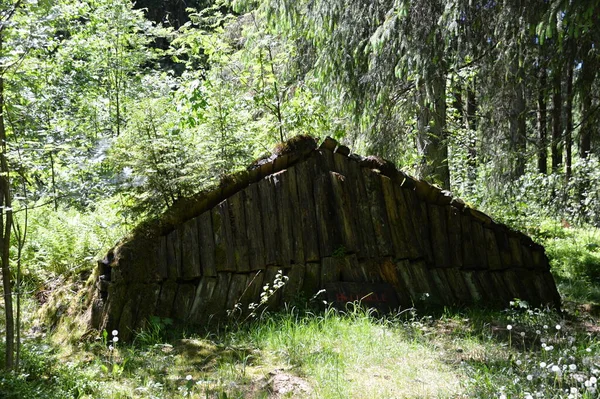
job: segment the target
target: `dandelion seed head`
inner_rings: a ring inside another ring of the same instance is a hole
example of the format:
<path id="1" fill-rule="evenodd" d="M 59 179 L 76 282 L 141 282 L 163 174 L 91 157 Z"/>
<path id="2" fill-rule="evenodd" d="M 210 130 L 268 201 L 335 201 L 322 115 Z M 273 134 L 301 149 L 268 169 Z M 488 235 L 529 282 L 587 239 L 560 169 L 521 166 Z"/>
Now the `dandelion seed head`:
<path id="1" fill-rule="evenodd" d="M 118 336 L 114 336 L 112 340 L 114 343 L 118 342 L 119 340 Z"/>
<path id="2" fill-rule="evenodd" d="M 528 381 L 532 381 L 533 379 L 533 375 L 529 374 L 528 374 L 526 378 Z"/>
<path id="3" fill-rule="evenodd" d="M 577 368 L 576 364 L 570 364 L 569 366 L 569 370 L 572 371 L 576 371 L 577 369 Z"/>
<path id="4" fill-rule="evenodd" d="M 188 375 L 184 378 L 188 381 L 192 380 L 192 375 Z"/>
<path id="5" fill-rule="evenodd" d="M 511 326 L 513 325 L 507 325 L 506 329 L 510 331 L 510 329 L 511 331 L 513 327 Z"/>
<path id="6" fill-rule="evenodd" d="M 555 326 L 556 330 L 561 330 L 561 326 L 562 325 L 558 324 Z"/>
<path id="7" fill-rule="evenodd" d="M 118 334 L 118 330 L 113 330 L 112 332 L 112 336 L 117 336 Z"/>

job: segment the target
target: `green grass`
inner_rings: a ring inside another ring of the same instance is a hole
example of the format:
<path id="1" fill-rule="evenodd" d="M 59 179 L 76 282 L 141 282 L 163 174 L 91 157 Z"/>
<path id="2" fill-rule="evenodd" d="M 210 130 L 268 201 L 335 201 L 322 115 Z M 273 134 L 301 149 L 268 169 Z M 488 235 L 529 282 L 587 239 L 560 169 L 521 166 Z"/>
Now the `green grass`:
<path id="1" fill-rule="evenodd" d="M 41 337 L 29 339 L 24 349 L 23 369 L 17 373 L 0 373 L 0 390 L 6 398 L 256 398 L 287 397 L 340 398 L 445 398 L 492 397 L 525 398 L 527 394 L 548 398 L 568 397 L 572 389 L 577 389 L 577 398 L 596 398 L 594 378 L 599 378 L 600 344 L 595 331 L 595 320 L 588 314 L 557 313 L 530 308 L 518 302 L 503 312 L 483 309 L 448 309 L 437 314 L 421 316 L 412 311 L 380 318 L 362 309 L 339 312 L 332 309 L 317 313 L 293 309 L 281 313 L 269 314 L 249 324 L 228 327 L 218 332 L 200 334 L 196 332 L 165 331 L 142 344 L 109 346 L 110 335 L 71 345 Z"/>

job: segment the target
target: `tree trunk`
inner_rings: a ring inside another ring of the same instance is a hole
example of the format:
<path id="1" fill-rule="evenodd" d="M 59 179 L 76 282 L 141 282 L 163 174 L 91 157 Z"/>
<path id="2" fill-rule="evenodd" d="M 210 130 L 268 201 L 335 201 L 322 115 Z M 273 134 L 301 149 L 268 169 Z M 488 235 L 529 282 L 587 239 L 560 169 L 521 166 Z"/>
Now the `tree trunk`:
<path id="1" fill-rule="evenodd" d="M 14 365 L 14 320 L 12 294 L 12 284 L 9 259 L 10 241 L 10 237 L 12 225 L 12 216 L 10 192 L 10 186 L 8 164 L 6 158 L 6 134 L 4 116 L 4 78 L 0 75 L 0 147 L 1 149 L 0 156 L 0 258 L 2 273 L 5 308 L 6 349 L 5 354 L 5 369 L 12 369 Z M 0 53 L 2 49 L 2 39 L 0 36 Z"/>
<path id="2" fill-rule="evenodd" d="M 562 82 L 561 75 L 561 67 L 556 65 L 552 75 L 552 84 L 553 88 L 552 101 L 552 138 L 551 147 L 552 169 L 553 172 L 557 172 L 560 168 L 562 161 L 562 148 L 561 150 L 562 134 L 561 114 L 562 110 L 562 95 L 561 86 Z"/>
<path id="3" fill-rule="evenodd" d="M 538 155 L 537 159 L 538 171 L 540 173 L 546 174 L 548 170 L 547 159 L 547 113 L 546 96 L 547 74 L 545 66 L 541 66 L 539 72 L 539 83 L 537 105 L 537 119 L 538 141 Z"/>
<path id="4" fill-rule="evenodd" d="M 477 103 L 476 94 L 474 89 L 475 85 L 475 77 L 473 81 L 469 83 L 466 94 L 467 94 L 466 111 L 466 127 L 468 131 L 469 140 L 468 145 L 468 171 L 469 181 L 474 184 L 477 174 L 477 121 L 476 117 Z"/>
<path id="5" fill-rule="evenodd" d="M 565 128 L 565 178 L 568 183 L 572 173 L 572 142 L 573 120 L 572 108 L 573 106 L 573 61 L 571 57 L 569 57 L 567 66 L 566 91 Z"/>
<path id="6" fill-rule="evenodd" d="M 420 90 L 417 147 L 419 154 L 422 158 L 420 174 L 420 177 L 430 179 L 441 184 L 444 189 L 450 190 L 450 176 L 448 162 L 448 152 L 446 132 L 446 85 L 445 74 L 440 74 L 426 82 L 426 88 Z"/>
<path id="7" fill-rule="evenodd" d="M 595 66 L 591 56 L 589 56 L 589 51 L 591 51 L 591 46 L 589 43 L 585 48 L 582 64 L 580 81 L 581 115 L 580 144 L 580 149 L 579 154 L 580 158 L 587 158 L 591 150 L 591 143 L 592 129 L 594 129 L 591 116 L 592 108 L 592 97 L 591 88 L 596 75 Z"/>
<path id="8" fill-rule="evenodd" d="M 521 176 L 525 173 L 526 157 L 526 119 L 526 106 L 524 89 L 524 73 L 523 69 L 519 64 L 517 57 L 514 62 L 512 70 L 514 82 L 513 83 L 514 97 L 511 111 L 509 119 L 509 125 L 511 137 L 510 140 L 511 151 L 514 158 L 513 176 L 517 178 Z"/>

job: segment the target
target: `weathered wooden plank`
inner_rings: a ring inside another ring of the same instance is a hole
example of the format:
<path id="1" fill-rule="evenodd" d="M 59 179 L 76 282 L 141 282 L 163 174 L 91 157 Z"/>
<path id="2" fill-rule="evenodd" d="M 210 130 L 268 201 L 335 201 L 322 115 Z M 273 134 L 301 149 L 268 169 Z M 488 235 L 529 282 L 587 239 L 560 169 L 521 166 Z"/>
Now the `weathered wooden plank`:
<path id="1" fill-rule="evenodd" d="M 170 280 L 175 280 L 181 277 L 180 270 L 181 272 L 181 264 L 182 260 L 181 247 L 180 232 L 177 228 L 167 235 L 167 256 L 168 278 Z"/>
<path id="2" fill-rule="evenodd" d="M 304 260 L 307 262 L 316 262 L 320 261 L 318 234 L 315 234 L 317 230 L 316 212 L 314 202 L 314 191 L 313 182 L 316 176 L 315 160 L 311 157 L 305 161 L 300 163 L 295 166 L 297 190 L 298 194 L 300 217 L 299 221 L 302 232 L 302 238 L 304 254 Z"/>
<path id="3" fill-rule="evenodd" d="M 452 267 L 459 268 L 463 267 L 462 238 L 461 217 L 460 212 L 457 208 L 450 206 L 445 206 L 447 217 L 447 229 L 449 253 L 449 262 Z"/>
<path id="4" fill-rule="evenodd" d="M 202 275 L 207 276 L 216 277 L 215 244 L 212 223 L 211 211 L 206 211 L 198 217 L 199 244 L 200 252 L 200 260 L 202 267 Z"/>
<path id="5" fill-rule="evenodd" d="M 469 270 L 470 271 L 462 270 L 461 273 L 466 286 L 469 292 L 469 296 L 471 297 L 473 303 L 483 303 L 483 294 L 484 290 L 481 286 L 480 282 L 475 273 L 477 272 Z"/>
<path id="6" fill-rule="evenodd" d="M 471 232 L 474 251 L 476 261 L 474 263 L 476 268 L 481 269 L 488 269 L 489 267 L 487 257 L 487 246 L 486 239 L 484 233 L 484 228 L 482 224 L 478 220 L 472 219 L 471 228 Z"/>
<path id="7" fill-rule="evenodd" d="M 335 216 L 335 204 L 332 187 L 330 181 L 329 174 L 322 174 L 315 179 L 314 186 L 314 200 L 316 211 L 316 220 L 319 243 L 319 251 L 322 257 L 330 257 L 337 251 L 345 251 L 343 247 L 342 235 Z"/>
<path id="8" fill-rule="evenodd" d="M 246 219 L 246 235 L 248 242 L 248 253 L 250 268 L 252 271 L 263 270 L 266 268 L 265 253 L 265 247 L 263 233 L 263 228 L 262 207 L 261 205 L 258 184 L 252 184 L 245 190 L 244 203 L 244 207 Z"/>
<path id="9" fill-rule="evenodd" d="M 341 281 L 352 282 L 369 282 L 368 276 L 365 272 L 360 266 L 357 255 L 356 254 L 352 254 L 344 257 L 342 261 L 341 277 Z"/>
<path id="10" fill-rule="evenodd" d="M 232 234 L 233 245 L 228 251 L 232 253 L 235 266 L 235 270 L 238 272 L 246 272 L 250 270 L 250 266 L 248 248 L 248 242 L 246 234 L 246 219 L 244 207 L 245 199 L 245 190 L 241 190 L 228 199 L 230 222 L 230 227 Z"/>
<path id="11" fill-rule="evenodd" d="M 310 299 L 314 294 L 315 296 L 321 287 L 320 277 L 321 273 L 321 263 L 312 262 L 306 264 L 305 276 L 302 290 Z"/>
<path id="12" fill-rule="evenodd" d="M 376 173 L 369 169 L 363 167 L 362 171 L 365 183 L 367 198 L 364 199 L 368 201 L 370 207 L 373 227 L 375 234 L 375 241 L 377 246 L 379 257 L 393 256 L 394 252 L 393 243 L 389 226 L 389 221 L 387 216 L 386 205 L 383 196 L 383 191 L 381 183 L 380 174 Z"/>
<path id="13" fill-rule="evenodd" d="M 198 239 L 199 235 L 197 223 L 197 219 L 195 218 L 189 220 L 182 225 L 182 252 L 181 275 L 182 279 L 189 280 L 200 277 L 202 272 L 200 257 L 200 249 Z"/>
<path id="14" fill-rule="evenodd" d="M 294 166 L 288 169 L 288 181 L 285 187 L 289 198 L 289 209 L 292 238 L 292 255 L 291 262 L 297 264 L 304 264 L 305 260 L 302 223 L 302 209 L 303 205 L 300 201 L 298 192 L 296 171 L 296 167 Z"/>
<path id="15" fill-rule="evenodd" d="M 232 250 L 233 244 L 233 239 L 230 222 L 229 206 L 227 200 L 224 200 L 211 210 L 213 232 L 215 247 L 215 262 L 217 272 L 226 271 L 235 271 L 236 269 Z"/>
<path id="16" fill-rule="evenodd" d="M 260 181 L 258 185 L 258 189 L 260 198 L 262 221 L 263 232 L 264 236 L 265 256 L 265 265 L 281 265 L 280 242 L 281 238 L 278 223 L 275 190 L 275 185 L 279 178 L 277 175 L 273 175 Z"/>
<path id="17" fill-rule="evenodd" d="M 434 261 L 432 248 L 429 231 L 429 223 L 426 210 L 426 204 L 419 201 L 414 190 L 415 189 L 401 188 L 401 191 L 407 206 L 412 223 L 415 238 L 418 245 L 417 247 L 419 255 L 423 257 L 427 263 L 431 265 Z"/>
<path id="18" fill-rule="evenodd" d="M 411 257 L 410 245 L 407 238 L 402 221 L 403 215 L 400 214 L 401 207 L 397 203 L 395 192 L 394 185 L 390 178 L 386 176 L 380 175 L 381 185 L 390 231 L 396 259 L 407 259 Z"/>
<path id="19" fill-rule="evenodd" d="M 226 314 L 224 305 L 226 304 L 229 292 L 229 287 L 232 273 L 226 272 L 218 272 L 215 285 L 210 299 L 205 308 L 205 320 L 218 319 L 224 318 Z"/>
<path id="20" fill-rule="evenodd" d="M 512 263 L 509 241 L 506 232 L 503 228 L 498 227 L 494 229 L 494 230 L 498 247 L 503 268 L 507 268 L 511 267 Z"/>
<path id="21" fill-rule="evenodd" d="M 432 281 L 435 288 L 433 289 L 432 302 L 447 305 L 451 305 L 456 303 L 457 301 L 454 296 L 454 294 L 448 283 L 447 278 L 444 271 L 445 268 L 432 268 L 429 270 L 431 277 Z"/>
<path id="22" fill-rule="evenodd" d="M 486 251 L 489 269 L 492 270 L 498 270 L 503 269 L 502 261 L 498 247 L 495 232 L 487 228 L 483 229 L 484 234 L 486 246 Z"/>
<path id="23" fill-rule="evenodd" d="M 515 267 L 524 267 L 521 249 L 521 245 L 519 239 L 513 236 L 508 237 L 509 242 L 509 246 L 511 254 L 512 266 Z"/>
<path id="24" fill-rule="evenodd" d="M 291 185 L 288 171 L 286 170 L 275 175 L 274 183 L 277 217 L 280 239 L 280 245 L 279 249 L 281 256 L 281 266 L 286 267 L 290 266 L 294 257 L 293 252 L 293 244 L 294 242 L 292 226 L 293 222 L 292 208 L 289 187 Z"/>
<path id="25" fill-rule="evenodd" d="M 422 257 L 422 249 L 418 237 L 418 230 L 415 229 L 411 215 L 413 211 L 408 204 L 404 194 L 405 189 L 402 189 L 398 183 L 393 182 L 394 192 L 402 229 L 403 240 L 406 246 L 407 256 L 410 259 L 416 259 Z"/>
<path id="26" fill-rule="evenodd" d="M 473 239 L 472 226 L 472 219 L 469 214 L 461 213 L 461 228 L 462 246 L 463 264 L 463 268 L 468 269 L 477 269 L 480 264 L 475 256 L 475 251 Z"/>
<path id="27" fill-rule="evenodd" d="M 320 280 L 323 287 L 327 284 L 340 281 L 341 277 L 342 263 L 342 259 L 335 257 L 327 257 L 322 259 L 322 264 Z"/>
<path id="28" fill-rule="evenodd" d="M 343 248 L 345 253 L 356 253 L 358 250 L 356 232 L 356 227 L 353 214 L 350 189 L 345 176 L 335 172 L 330 172 L 329 177 L 335 204 L 334 208 L 335 222 L 338 227 L 341 234 Z"/>
<path id="29" fill-rule="evenodd" d="M 375 235 L 368 196 L 364 180 L 364 176 L 357 162 L 350 161 L 346 158 L 347 175 L 352 186 L 352 195 L 354 203 L 352 207 L 356 225 L 358 243 L 358 259 L 364 259 L 378 256 L 378 251 L 375 239 Z"/>
<path id="30" fill-rule="evenodd" d="M 397 295 L 399 302 L 404 306 L 411 306 L 412 303 L 409 291 L 397 268 L 395 263 L 392 258 L 388 257 L 379 260 L 378 264 L 383 282 L 389 283 L 394 289 Z"/>
<path id="31" fill-rule="evenodd" d="M 288 279 L 283 287 L 282 296 L 284 303 L 291 304 L 297 302 L 301 295 L 304 282 L 304 279 L 306 268 L 304 264 L 292 264 L 291 268 L 288 272 Z"/>
<path id="32" fill-rule="evenodd" d="M 190 310 L 189 322 L 193 324 L 203 324 L 206 320 L 206 310 L 213 295 L 214 290 L 217 283 L 217 277 L 205 277 L 201 278 L 201 279 L 196 288 L 193 303 Z"/>
<path id="33" fill-rule="evenodd" d="M 522 243 L 521 244 L 521 253 L 522 257 L 523 267 L 530 269 L 534 268 L 532 254 L 530 245 Z"/>
<path id="34" fill-rule="evenodd" d="M 156 316 L 163 318 L 168 318 L 172 317 L 172 313 L 174 300 L 177 292 L 178 286 L 176 282 L 169 280 L 162 283 L 159 296 L 156 307 Z"/>
<path id="35" fill-rule="evenodd" d="M 434 262 L 436 267 L 450 267 L 450 254 L 448 244 L 448 235 L 446 223 L 446 216 L 444 207 L 433 204 L 427 204 L 431 235 L 431 240 L 433 251 Z"/>
<path id="36" fill-rule="evenodd" d="M 167 243 L 167 236 L 159 236 L 159 243 L 156 248 L 157 254 L 156 253 L 157 261 L 157 274 L 161 281 L 168 278 L 168 266 Z"/>
<path id="37" fill-rule="evenodd" d="M 138 331 L 147 327 L 148 319 L 155 314 L 157 301 L 160 294 L 161 288 L 160 284 L 155 283 L 153 284 L 145 284 L 143 287 L 143 292 L 139 297 L 139 305 L 137 310 L 135 323 L 132 327 L 134 331 Z"/>
<path id="38" fill-rule="evenodd" d="M 242 301 L 242 296 L 247 286 L 247 280 L 248 276 L 246 274 L 238 273 L 233 273 L 232 275 L 227 298 L 225 306 L 225 311 L 231 314 L 235 317 L 241 316 L 244 311 Z"/>
<path id="39" fill-rule="evenodd" d="M 451 267 L 444 270 L 446 278 L 447 283 L 449 287 L 452 291 L 454 297 L 458 304 L 469 304 L 473 302 L 473 298 L 471 297 L 470 292 L 467 285 L 464 280 L 463 275 L 460 270 L 461 269 Z"/>
<path id="40" fill-rule="evenodd" d="M 173 305 L 173 310 L 172 314 L 174 319 L 182 321 L 186 321 L 189 317 L 191 308 L 195 297 L 196 285 L 192 284 L 179 284 L 176 296 Z"/>
<path id="41" fill-rule="evenodd" d="M 266 274 L 264 270 L 259 270 L 248 275 L 248 280 L 246 289 L 241 298 L 241 301 L 243 308 L 245 314 L 250 314 L 254 309 L 260 305 L 260 295 L 263 290 L 263 282 L 265 274 Z"/>

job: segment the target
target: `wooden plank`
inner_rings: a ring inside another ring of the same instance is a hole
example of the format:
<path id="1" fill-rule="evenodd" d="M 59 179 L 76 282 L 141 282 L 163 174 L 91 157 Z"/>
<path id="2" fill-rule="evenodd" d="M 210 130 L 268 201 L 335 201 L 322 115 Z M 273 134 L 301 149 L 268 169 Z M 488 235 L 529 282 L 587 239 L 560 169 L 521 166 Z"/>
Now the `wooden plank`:
<path id="1" fill-rule="evenodd" d="M 214 277 L 202 277 L 196 288 L 193 303 L 190 310 L 189 322 L 193 324 L 203 324 L 206 320 L 206 311 L 218 280 Z"/>
<path id="2" fill-rule="evenodd" d="M 285 170 L 273 175 L 275 198 L 280 243 L 279 247 L 280 255 L 280 261 L 279 265 L 286 267 L 290 266 L 294 257 L 293 252 L 293 244 L 294 240 L 292 228 L 292 208 L 289 188 L 290 184 L 289 173 Z"/>
<path id="3" fill-rule="evenodd" d="M 286 186 L 287 194 L 289 198 L 289 209 L 292 237 L 292 255 L 291 262 L 297 264 L 304 264 L 305 260 L 302 223 L 302 208 L 303 204 L 300 201 L 298 192 L 296 170 L 296 166 L 293 166 L 288 169 L 288 183 Z"/>
<path id="4" fill-rule="evenodd" d="M 463 268 L 462 238 L 461 217 L 460 212 L 457 208 L 450 206 L 445 206 L 447 218 L 447 230 L 448 238 L 449 258 L 449 262 L 452 267 L 459 268 Z"/>
<path id="5" fill-rule="evenodd" d="M 181 277 L 180 270 L 181 272 L 181 264 L 182 260 L 181 247 L 180 232 L 177 228 L 167 235 L 167 259 L 168 275 L 168 279 L 173 281 Z"/>
<path id="6" fill-rule="evenodd" d="M 399 301 L 403 306 L 411 306 L 412 302 L 409 291 L 401 275 L 398 271 L 395 263 L 391 257 L 381 259 L 378 261 L 379 269 L 383 282 L 386 282 L 392 285 Z"/>
<path id="7" fill-rule="evenodd" d="M 484 228 L 484 233 L 486 244 L 488 265 L 490 270 L 498 270 L 503 269 L 502 261 L 500 255 L 498 247 L 495 233 L 491 230 L 487 228 Z"/>
<path id="8" fill-rule="evenodd" d="M 228 271 L 235 271 L 236 269 L 232 250 L 233 244 L 233 238 L 230 223 L 229 205 L 227 201 L 223 201 L 211 210 L 211 211 L 215 249 L 215 262 L 217 272 Z"/>
<path id="9" fill-rule="evenodd" d="M 314 295 L 320 290 L 321 286 L 320 276 L 321 274 L 321 263 L 312 262 L 306 264 L 305 276 L 302 289 L 309 299 Z"/>
<path id="10" fill-rule="evenodd" d="M 334 210 L 335 222 L 338 227 L 341 234 L 341 246 L 343 246 L 345 253 L 356 253 L 358 250 L 356 233 L 356 226 L 354 222 L 351 200 L 351 195 L 348 184 L 345 176 L 335 172 L 329 172 L 329 178 L 335 203 Z"/>
<path id="11" fill-rule="evenodd" d="M 156 307 L 155 315 L 162 318 L 168 318 L 172 317 L 172 313 L 174 300 L 177 292 L 178 285 L 175 281 L 167 280 L 162 284 L 159 296 Z"/>
<path id="12" fill-rule="evenodd" d="M 347 174 L 351 188 L 354 203 L 352 207 L 357 231 L 358 249 L 358 259 L 369 259 L 378 256 L 378 252 L 373 225 L 370 207 L 363 174 L 357 162 L 350 161 L 346 158 Z"/>
<path id="13" fill-rule="evenodd" d="M 283 287 L 282 296 L 284 303 L 288 304 L 292 304 L 297 303 L 302 293 L 302 288 L 304 283 L 304 279 L 306 268 L 304 264 L 292 264 L 291 268 L 288 272 L 288 279 Z"/>
<path id="14" fill-rule="evenodd" d="M 250 270 L 249 254 L 248 245 L 248 240 L 246 234 L 246 220 L 244 207 L 245 199 L 244 189 L 230 197 L 227 202 L 229 206 L 230 226 L 232 234 L 233 245 L 229 249 L 233 256 L 233 260 L 235 264 L 235 270 L 238 272 L 246 272 Z"/>
<path id="15" fill-rule="evenodd" d="M 240 317 L 244 311 L 242 301 L 242 296 L 247 286 L 247 280 L 248 276 L 246 274 L 236 273 L 232 274 L 232 275 L 227 298 L 225 305 L 225 311 L 229 313 L 234 317 Z"/>
<path id="16" fill-rule="evenodd" d="M 509 236 L 509 246 L 511 254 L 512 266 L 515 267 L 524 267 L 521 249 L 521 245 L 519 240 L 517 237 Z"/>
<path id="17" fill-rule="evenodd" d="M 190 311 L 195 297 L 196 285 L 192 284 L 179 284 L 176 296 L 174 301 L 173 308 L 172 317 L 177 320 L 183 321 L 187 321 L 190 315 Z"/>
<path id="18" fill-rule="evenodd" d="M 317 225 L 313 182 L 316 176 L 315 158 L 309 158 L 308 160 L 298 163 L 295 167 L 300 216 L 299 220 L 302 232 L 302 239 L 305 262 L 316 262 L 320 261 L 318 234 L 314 234 L 317 230 Z"/>
<path id="19" fill-rule="evenodd" d="M 213 231 L 211 211 L 206 211 L 198 217 L 199 246 L 200 250 L 200 260 L 202 267 L 202 275 L 205 276 L 216 277 L 216 271 L 215 246 Z"/>
<path id="20" fill-rule="evenodd" d="M 168 272 L 167 237 L 165 236 L 159 236 L 159 243 L 156 249 L 157 253 L 156 255 L 157 259 L 157 272 L 159 279 L 163 280 L 168 278 Z"/>
<path id="21" fill-rule="evenodd" d="M 510 248 L 509 242 L 507 234 L 505 230 L 501 228 L 495 228 L 494 230 L 502 264 L 504 270 L 505 269 L 511 267 L 512 263 L 511 253 Z"/>
<path id="22" fill-rule="evenodd" d="M 408 215 L 410 215 L 415 238 L 418 245 L 417 249 L 420 256 L 423 257 L 428 264 L 433 264 L 434 261 L 433 254 L 429 231 L 430 228 L 426 210 L 426 204 L 418 199 L 414 190 L 406 188 L 401 188 L 401 191 L 409 211 Z"/>
<path id="23" fill-rule="evenodd" d="M 246 235 L 248 242 L 248 253 L 250 270 L 254 271 L 266 269 L 264 237 L 263 238 L 262 212 L 258 184 L 252 184 L 245 190 L 244 205 L 246 220 Z"/>
<path id="24" fill-rule="evenodd" d="M 474 263 L 475 267 L 479 269 L 489 269 L 487 257 L 487 248 L 486 237 L 485 239 L 483 224 L 477 220 L 473 219 L 471 225 L 471 231 L 475 257 L 476 261 Z"/>
<path id="25" fill-rule="evenodd" d="M 389 222 L 387 214 L 385 200 L 384 201 L 381 179 L 379 178 L 380 174 L 376 173 L 369 169 L 363 167 L 362 171 L 365 183 L 367 198 L 371 211 L 372 223 L 375 234 L 375 239 L 379 257 L 394 256 L 394 249 L 393 242 L 389 226 Z"/>
<path id="26" fill-rule="evenodd" d="M 381 182 L 382 192 L 384 200 L 393 246 L 396 259 L 406 259 L 410 258 L 409 244 L 404 231 L 400 213 L 400 208 L 397 203 L 393 182 L 386 176 L 380 175 L 379 177 Z"/>
<path id="27" fill-rule="evenodd" d="M 197 223 L 197 219 L 195 218 L 184 223 L 182 227 L 182 252 L 181 277 L 185 280 L 189 280 L 200 277 L 202 273 L 200 258 L 199 235 Z"/>
<path id="28" fill-rule="evenodd" d="M 280 235 L 277 217 L 277 212 L 275 194 L 275 183 L 278 178 L 274 175 L 259 181 L 258 188 L 260 199 L 265 251 L 265 265 L 277 265 L 281 264 L 280 255 Z"/>
<path id="29" fill-rule="evenodd" d="M 413 223 L 413 219 L 411 215 L 414 211 L 409 206 L 404 194 L 405 189 L 402 189 L 398 183 L 393 182 L 395 198 L 401 223 L 403 238 L 407 248 L 407 257 L 410 259 L 415 259 L 423 257 L 422 248 L 419 242 L 417 230 Z"/>
<path id="30" fill-rule="evenodd" d="M 342 261 L 341 281 L 352 282 L 368 282 L 369 280 L 368 276 L 365 272 L 360 266 L 358 258 L 356 254 L 352 254 L 344 257 Z"/>
<path id="31" fill-rule="evenodd" d="M 332 188 L 328 174 L 321 174 L 315 179 L 314 186 L 314 200 L 316 212 L 316 221 L 319 244 L 319 251 L 322 257 L 330 257 L 337 251 L 345 251 L 342 247 L 343 243 L 340 230 L 335 217 L 335 207 Z"/>
<path id="32" fill-rule="evenodd" d="M 335 257 L 327 257 L 322 259 L 322 264 L 320 280 L 323 287 L 327 284 L 340 281 L 341 277 L 342 263 L 342 259 Z"/>
<path id="33" fill-rule="evenodd" d="M 433 248 L 434 261 L 435 267 L 450 267 L 450 254 L 448 244 L 448 232 L 446 224 L 446 216 L 444 207 L 433 204 L 427 204 L 430 227 L 432 248 Z"/>
<path id="34" fill-rule="evenodd" d="M 472 219 L 469 214 L 462 213 L 460 217 L 461 217 L 462 248 L 463 262 L 463 267 L 466 269 L 478 269 L 478 263 L 475 254 L 472 231 Z"/>

